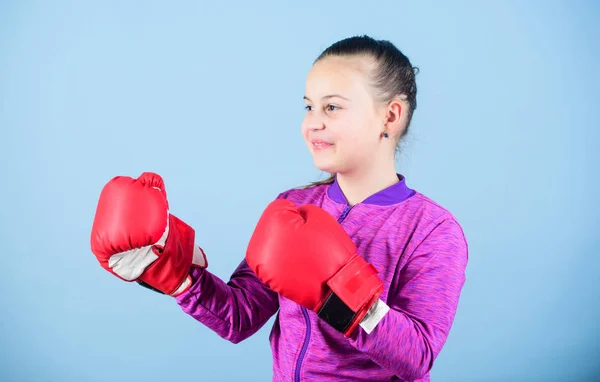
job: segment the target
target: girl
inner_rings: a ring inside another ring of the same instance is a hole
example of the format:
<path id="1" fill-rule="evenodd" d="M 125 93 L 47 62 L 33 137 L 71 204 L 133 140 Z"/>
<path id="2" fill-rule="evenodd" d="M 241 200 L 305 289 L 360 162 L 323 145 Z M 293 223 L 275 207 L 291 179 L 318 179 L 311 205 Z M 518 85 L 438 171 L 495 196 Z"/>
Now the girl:
<path id="1" fill-rule="evenodd" d="M 274 243 L 290 246 L 288 250 L 273 250 L 274 256 L 265 260 L 263 269 L 271 268 L 273 279 L 287 282 L 286 293 L 278 294 L 266 284 L 272 285 L 253 263 L 252 269 L 245 258 L 226 283 L 208 271 L 205 254 L 194 243 L 194 230 L 169 212 L 164 183 L 158 174 L 145 173 L 138 178 L 116 177 L 107 184 L 101 194 L 92 230 L 92 251 L 104 268 L 124 280 L 133 281 L 174 297 L 183 311 L 231 342 L 238 343 L 258 331 L 277 312 L 270 336 L 273 359 L 273 381 L 382 381 L 387 380 L 428 381 L 430 371 L 448 336 L 465 279 L 468 248 L 461 228 L 452 214 L 422 194 L 409 188 L 404 177 L 395 171 L 394 157 L 398 143 L 407 132 L 416 103 L 415 73 L 408 59 L 392 43 L 363 36 L 345 39 L 330 46 L 316 60 L 306 80 L 306 113 L 302 126 L 302 134 L 317 168 L 332 174 L 328 180 L 280 193 L 276 201 L 287 208 L 309 206 L 317 229 L 299 239 L 284 223 L 263 229 L 268 207 L 256 228 L 264 240 L 258 245 L 254 234 L 246 256 L 255 261 Z M 331 286 L 339 300 L 332 297 L 324 311 L 305 302 L 313 291 L 327 290 L 333 277 L 326 281 L 316 276 L 341 257 L 333 248 L 349 249 L 348 253 L 341 252 L 342 265 L 352 255 L 353 263 L 362 266 L 357 272 L 344 273 L 356 287 L 349 296 Z M 349 303 L 369 283 L 368 305 L 363 305 L 362 316 L 348 311 Z M 273 267 L 287 258 L 297 265 L 309 258 L 313 260 L 311 267 Z M 365 269 L 374 273 L 360 280 Z"/>
<path id="2" fill-rule="evenodd" d="M 332 381 L 381 381 L 386 380 L 429 381 L 429 373 L 449 334 L 465 278 L 468 248 L 461 227 L 452 214 L 425 196 L 407 186 L 405 178 L 394 170 L 394 157 L 398 143 L 407 132 L 416 103 L 415 72 L 408 59 L 392 43 L 364 36 L 345 39 L 330 46 L 316 60 L 307 78 L 305 95 L 306 113 L 302 126 L 302 134 L 317 168 L 332 174 L 327 180 L 284 192 L 277 198 L 288 200 L 299 206 L 306 204 L 316 205 L 335 217 L 356 246 L 358 254 L 376 267 L 384 289 L 379 297 L 389 308 L 370 334 L 360 326 L 348 337 L 333 328 L 314 312 L 274 292 L 262 283 L 244 259 L 226 284 L 205 269 L 195 269 L 191 272 L 192 282 L 190 289 L 176 298 L 183 311 L 209 327 L 225 339 L 237 343 L 254 334 L 279 310 L 270 337 L 273 356 L 273 381 L 327 380 Z"/>

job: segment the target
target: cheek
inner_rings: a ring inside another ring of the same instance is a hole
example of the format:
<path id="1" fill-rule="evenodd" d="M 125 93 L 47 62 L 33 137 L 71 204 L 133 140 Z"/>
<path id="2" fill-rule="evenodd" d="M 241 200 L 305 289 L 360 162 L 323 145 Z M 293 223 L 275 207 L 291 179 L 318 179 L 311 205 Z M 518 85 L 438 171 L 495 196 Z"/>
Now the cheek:
<path id="1" fill-rule="evenodd" d="M 303 120 L 301 124 L 301 134 L 304 140 L 308 140 L 308 130 L 307 125 L 305 120 Z"/>
<path id="2" fill-rule="evenodd" d="M 336 130 L 337 135 L 345 142 L 345 146 L 350 148 L 362 146 L 369 141 L 371 141 L 372 129 L 367 121 L 362 120 L 358 118 L 348 118 L 340 122 L 338 127 Z"/>
<path id="3" fill-rule="evenodd" d="M 343 153 L 356 158 L 361 161 L 361 158 L 368 157 L 377 149 L 379 140 L 376 129 L 374 126 L 372 121 L 365 121 L 357 120 L 346 125 L 347 129 L 343 135 Z"/>

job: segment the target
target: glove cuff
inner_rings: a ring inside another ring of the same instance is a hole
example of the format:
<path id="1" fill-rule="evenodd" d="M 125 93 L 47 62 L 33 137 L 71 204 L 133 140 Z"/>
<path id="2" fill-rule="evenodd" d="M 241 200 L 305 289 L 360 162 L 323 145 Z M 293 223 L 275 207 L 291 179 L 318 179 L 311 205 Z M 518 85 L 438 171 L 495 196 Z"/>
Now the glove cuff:
<path id="1" fill-rule="evenodd" d="M 208 263 L 206 255 L 202 248 L 198 247 L 200 246 L 195 245 L 192 260 L 192 266 L 200 268 L 206 268 L 208 267 Z"/>
<path id="2" fill-rule="evenodd" d="M 191 287 L 192 282 L 192 278 L 188 275 L 182 284 L 172 293 L 168 296 L 175 297 L 177 297 L 186 291 Z M 141 280 L 137 280 L 138 284 L 144 287 L 160 294 L 167 295 L 166 293 Z"/>
<path id="3" fill-rule="evenodd" d="M 362 257 L 356 255 L 351 258 L 349 262 L 332 277 L 327 283 L 331 291 L 317 311 L 318 316 L 334 328 L 348 337 L 370 312 L 371 308 L 379 301 L 379 296 L 383 290 L 383 284 L 377 275 L 377 271 L 373 265 L 366 262 Z M 384 309 L 378 309 L 379 314 L 372 314 L 364 327 L 369 334 L 387 312 L 383 313 Z"/>
<path id="4" fill-rule="evenodd" d="M 193 259 L 199 248 L 194 244 L 195 232 L 191 227 L 173 215 L 169 214 L 169 233 L 163 248 L 159 245 L 154 245 L 152 248 L 157 255 L 157 259 L 140 275 L 139 279 L 168 295 L 177 295 L 182 293 L 189 288 L 191 281 L 187 281 L 193 263 Z M 201 251 L 198 257 L 199 266 L 206 263 Z"/>
<path id="5" fill-rule="evenodd" d="M 325 301 L 317 311 L 317 315 L 335 329 L 340 332 L 345 333 L 350 328 L 357 317 L 357 312 L 352 311 L 335 293 L 331 292 Z"/>
<path id="6" fill-rule="evenodd" d="M 188 290 L 191 286 L 192 282 L 191 276 L 187 275 L 186 279 L 184 281 L 174 292 L 170 294 L 172 297 L 176 297 Z"/>

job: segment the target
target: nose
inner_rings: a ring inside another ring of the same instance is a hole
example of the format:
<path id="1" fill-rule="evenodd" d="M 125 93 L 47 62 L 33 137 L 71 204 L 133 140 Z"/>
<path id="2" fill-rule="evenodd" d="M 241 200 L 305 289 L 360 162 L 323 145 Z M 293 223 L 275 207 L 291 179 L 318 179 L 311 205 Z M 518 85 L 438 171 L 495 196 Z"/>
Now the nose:
<path id="1" fill-rule="evenodd" d="M 309 113 L 305 116 L 303 126 L 308 130 L 314 131 L 317 130 L 321 130 L 325 128 L 325 125 L 324 121 L 320 116 L 313 114 Z"/>

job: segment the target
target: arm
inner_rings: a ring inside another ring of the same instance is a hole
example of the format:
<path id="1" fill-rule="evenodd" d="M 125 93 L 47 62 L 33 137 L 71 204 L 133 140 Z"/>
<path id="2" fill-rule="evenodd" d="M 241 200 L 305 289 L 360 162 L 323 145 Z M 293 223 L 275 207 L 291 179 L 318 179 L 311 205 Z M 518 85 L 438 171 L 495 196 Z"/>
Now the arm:
<path id="1" fill-rule="evenodd" d="M 205 269 L 194 269 L 190 274 L 194 283 L 188 292 L 177 298 L 177 302 L 184 312 L 201 322 L 214 331 L 220 336 L 234 343 L 240 342 L 257 332 L 279 309 L 279 296 L 258 278 L 244 259 L 232 275 L 227 283 Z M 282 192 L 275 199 L 285 199 L 289 192 Z"/>
<path id="2" fill-rule="evenodd" d="M 351 344 L 366 354 L 375 362 L 401 378 L 409 380 L 418 379 L 430 371 L 447 338 L 455 316 L 461 290 L 465 282 L 465 273 L 468 257 L 468 246 L 461 228 L 455 220 L 445 220 L 436 226 L 414 251 L 404 268 L 398 271 L 395 282 L 391 285 L 388 297 L 389 311 L 370 334 L 361 329 L 357 330 L 350 339 Z"/>
<path id="3" fill-rule="evenodd" d="M 279 308 L 278 294 L 272 291 L 257 278 L 244 259 L 234 272 L 227 283 L 205 269 L 193 269 L 191 273 L 192 283 L 190 289 L 175 299 L 185 313 L 204 324 L 223 338 L 235 343 L 240 342 L 257 332 Z"/>

